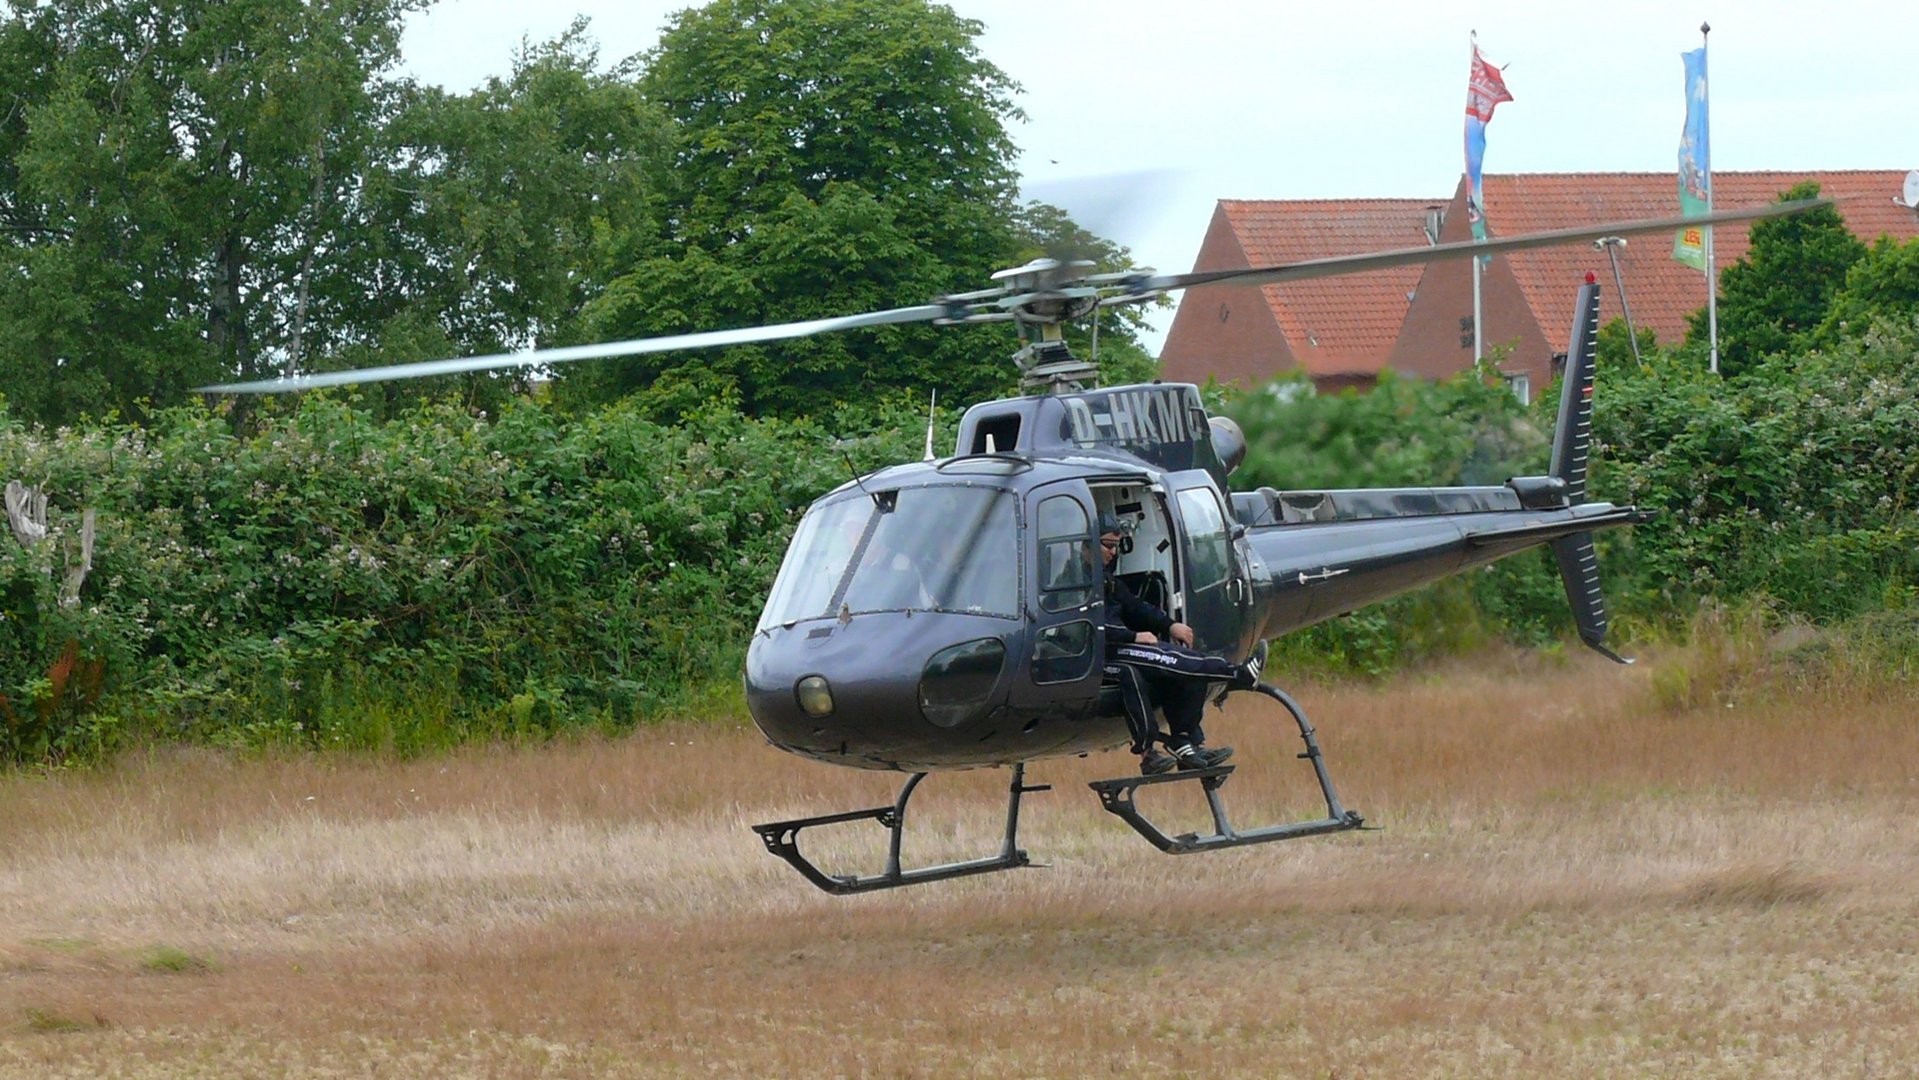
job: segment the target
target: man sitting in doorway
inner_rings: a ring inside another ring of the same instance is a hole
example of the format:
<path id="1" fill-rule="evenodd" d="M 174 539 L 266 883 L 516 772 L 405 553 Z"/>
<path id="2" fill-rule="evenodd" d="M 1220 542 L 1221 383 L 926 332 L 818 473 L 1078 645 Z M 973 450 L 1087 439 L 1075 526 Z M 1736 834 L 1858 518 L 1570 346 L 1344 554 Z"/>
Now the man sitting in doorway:
<path id="1" fill-rule="evenodd" d="M 1194 637 L 1191 626 L 1175 621 L 1159 608 L 1141 599 L 1113 572 L 1123 538 L 1120 523 L 1112 514 L 1101 514 L 1099 520 L 1100 542 L 1105 575 L 1106 676 L 1117 678 L 1143 775 L 1161 774 L 1174 768 L 1199 769 L 1220 765 L 1232 755 L 1232 747 L 1205 747 L 1201 722 L 1210 684 L 1224 680 L 1231 689 L 1249 689 L 1257 685 L 1267 649 L 1262 642 L 1244 665 L 1193 651 Z M 1169 733 L 1161 736 L 1153 714 L 1156 705 L 1166 713 Z M 1152 744 L 1163 740 L 1172 754 L 1162 753 Z"/>

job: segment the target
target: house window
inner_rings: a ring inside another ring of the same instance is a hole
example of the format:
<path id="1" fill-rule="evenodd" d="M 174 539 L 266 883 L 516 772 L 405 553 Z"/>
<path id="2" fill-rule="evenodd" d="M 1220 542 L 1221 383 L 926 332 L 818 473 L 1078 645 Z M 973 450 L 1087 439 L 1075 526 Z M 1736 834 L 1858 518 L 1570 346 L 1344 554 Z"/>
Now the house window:
<path id="1" fill-rule="evenodd" d="M 1529 374 L 1514 374 L 1505 376 L 1508 386 L 1522 405 L 1529 405 L 1531 397 Z"/>

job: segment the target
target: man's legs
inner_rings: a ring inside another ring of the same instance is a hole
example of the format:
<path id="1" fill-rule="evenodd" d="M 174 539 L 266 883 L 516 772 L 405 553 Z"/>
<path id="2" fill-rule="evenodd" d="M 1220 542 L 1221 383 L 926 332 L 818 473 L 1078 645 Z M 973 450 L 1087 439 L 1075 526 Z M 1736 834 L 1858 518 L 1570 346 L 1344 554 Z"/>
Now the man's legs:
<path id="1" fill-rule="evenodd" d="M 1220 657 L 1206 655 L 1171 644 L 1125 644 L 1112 649 L 1109 657 L 1123 667 L 1137 667 L 1144 673 L 1153 697 L 1166 711 L 1170 730 L 1169 745 L 1180 764 L 1186 767 L 1206 767 L 1223 762 L 1231 753 L 1229 746 L 1206 750 L 1201 722 L 1207 691 L 1214 682 L 1224 681 L 1233 686 L 1250 685 L 1258 680 L 1258 664 L 1236 665 Z"/>
<path id="2" fill-rule="evenodd" d="M 1205 740 L 1202 723 L 1209 684 L 1206 680 L 1168 677 L 1155 675 L 1149 680 L 1155 700 L 1162 706 L 1168 722 L 1169 734 L 1168 745 L 1174 748 L 1189 745 L 1203 745 Z"/>
<path id="3" fill-rule="evenodd" d="M 1160 738 L 1154 712 L 1154 697 L 1148 690 L 1145 674 L 1130 663 L 1108 663 L 1103 671 L 1117 682 L 1130 731 L 1133 737 L 1132 752 L 1140 756 L 1142 772 L 1147 775 L 1163 773 L 1175 767 L 1176 759 L 1159 751 L 1153 743 Z"/>
<path id="4" fill-rule="evenodd" d="M 1132 752 L 1139 755 L 1151 747 L 1156 730 L 1152 701 L 1147 692 L 1141 673 L 1131 664 L 1107 663 L 1103 673 L 1117 682 L 1132 741 Z"/>

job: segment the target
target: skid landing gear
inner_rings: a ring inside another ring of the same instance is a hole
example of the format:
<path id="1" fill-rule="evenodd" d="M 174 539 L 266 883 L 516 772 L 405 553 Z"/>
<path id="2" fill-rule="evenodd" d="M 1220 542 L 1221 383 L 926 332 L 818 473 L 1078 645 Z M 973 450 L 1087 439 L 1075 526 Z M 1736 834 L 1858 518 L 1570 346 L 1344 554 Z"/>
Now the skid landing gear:
<path id="1" fill-rule="evenodd" d="M 1312 763 L 1328 808 L 1326 818 L 1237 831 L 1228 818 L 1218 790 L 1235 769 L 1229 766 L 1156 775 L 1093 781 L 1090 786 L 1099 794 L 1104 808 L 1121 818 L 1161 850 L 1176 855 L 1357 829 L 1363 827 L 1363 817 L 1341 806 L 1325 766 L 1313 729 L 1298 705 L 1285 692 L 1262 683 L 1253 689 L 1285 706 L 1296 721 L 1307 750 L 1297 756 Z M 1134 800 L 1135 791 L 1144 786 L 1197 780 L 1201 784 L 1213 818 L 1216 832 L 1206 835 L 1190 833 L 1170 837 L 1137 810 Z"/>
<path id="2" fill-rule="evenodd" d="M 1029 866 L 1028 854 L 1017 846 L 1016 837 L 1021 800 L 1025 793 L 1050 790 L 1050 785 L 1024 785 L 1024 763 L 1014 764 L 1002 848 L 997 856 L 904 871 L 901 866 L 901 849 L 906 807 L 913 792 L 927 773 L 913 773 L 906 781 L 892 806 L 752 826 L 761 836 L 770 853 L 786 861 L 820 889 L 839 896 Z M 825 874 L 798 850 L 797 833 L 810 826 L 870 819 L 884 825 L 890 832 L 889 854 L 884 872 L 869 876 Z"/>

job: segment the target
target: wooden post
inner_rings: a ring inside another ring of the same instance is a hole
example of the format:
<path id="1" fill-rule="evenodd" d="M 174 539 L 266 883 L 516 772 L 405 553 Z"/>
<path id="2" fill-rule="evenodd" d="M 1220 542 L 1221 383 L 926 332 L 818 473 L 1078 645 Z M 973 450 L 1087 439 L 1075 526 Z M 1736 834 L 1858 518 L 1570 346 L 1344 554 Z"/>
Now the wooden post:
<path id="1" fill-rule="evenodd" d="M 96 512 L 90 508 L 83 511 L 79 558 L 77 565 L 72 559 L 72 552 L 70 544 L 65 554 L 67 566 L 59 601 L 62 607 L 76 606 L 79 602 L 79 594 L 91 567 L 94 548 L 96 517 Z"/>

